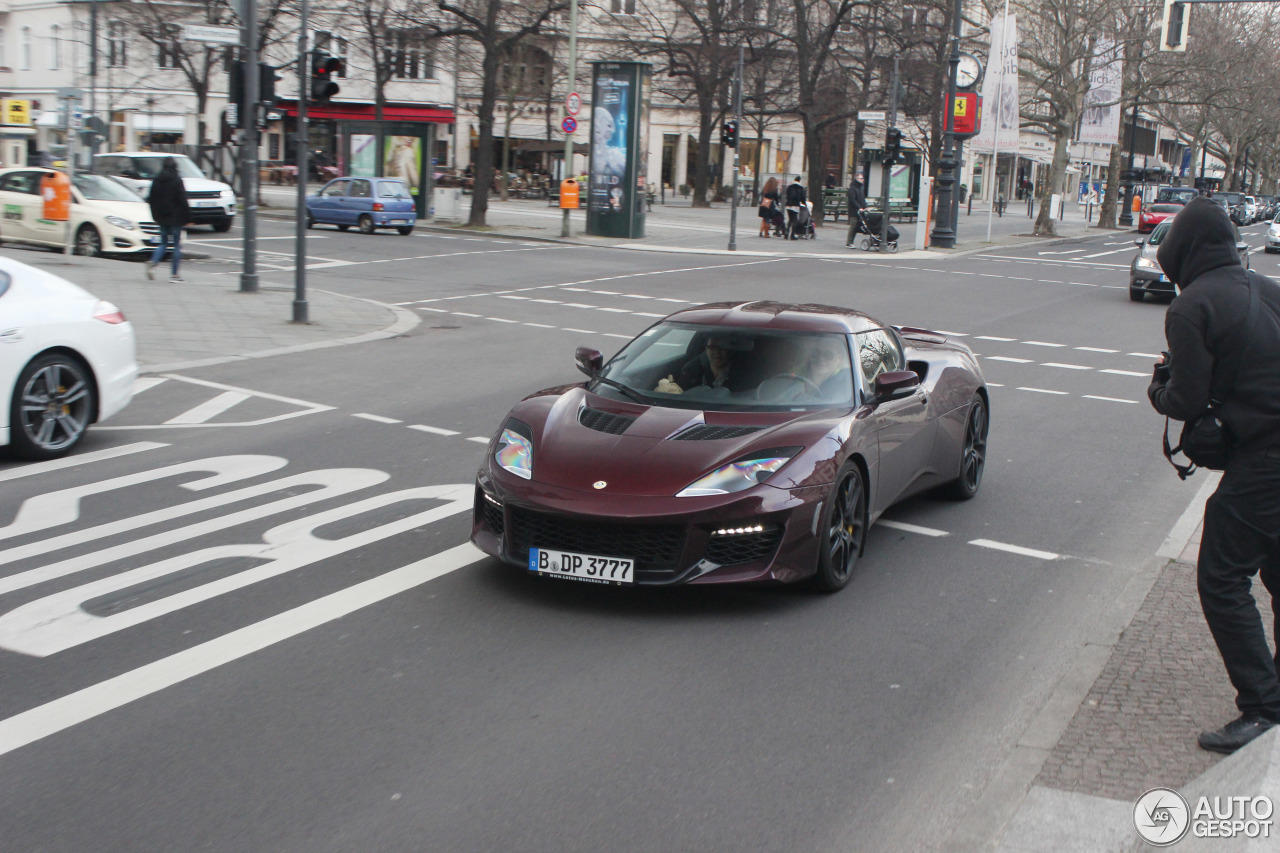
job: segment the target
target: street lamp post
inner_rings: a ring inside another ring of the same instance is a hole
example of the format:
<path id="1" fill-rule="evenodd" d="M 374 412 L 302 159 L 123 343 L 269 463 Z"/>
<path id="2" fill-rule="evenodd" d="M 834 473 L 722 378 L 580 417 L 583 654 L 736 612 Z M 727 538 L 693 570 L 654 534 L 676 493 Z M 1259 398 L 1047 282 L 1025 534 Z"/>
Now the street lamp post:
<path id="1" fill-rule="evenodd" d="M 576 89 L 577 57 L 577 28 L 578 0 L 570 0 L 570 7 L 568 73 L 568 93 L 573 93 Z M 573 135 L 566 133 L 563 176 L 562 181 L 570 178 L 570 171 L 573 162 L 574 144 Z M 561 238 L 567 238 L 571 236 L 570 209 L 566 207 L 562 212 Z"/>
<path id="2" fill-rule="evenodd" d="M 1118 224 L 1123 227 L 1129 227 L 1133 225 L 1132 204 L 1134 193 L 1134 174 L 1136 135 L 1138 115 L 1138 103 L 1135 97 L 1131 118 L 1127 177 L 1122 182 L 1122 187 L 1124 191 L 1124 200 Z"/>
<path id="3" fill-rule="evenodd" d="M 947 93 L 947 98 L 944 108 L 944 125 L 943 152 L 938 162 L 939 170 L 937 183 L 938 189 L 935 199 L 936 224 L 931 235 L 931 244 L 938 248 L 954 248 L 956 240 L 955 223 L 956 208 L 952 201 L 959 162 L 953 116 L 954 104 L 957 87 L 957 70 L 960 60 L 961 10 L 962 0 L 955 0 L 952 12 L 952 50 L 948 61 L 949 67 Z"/>

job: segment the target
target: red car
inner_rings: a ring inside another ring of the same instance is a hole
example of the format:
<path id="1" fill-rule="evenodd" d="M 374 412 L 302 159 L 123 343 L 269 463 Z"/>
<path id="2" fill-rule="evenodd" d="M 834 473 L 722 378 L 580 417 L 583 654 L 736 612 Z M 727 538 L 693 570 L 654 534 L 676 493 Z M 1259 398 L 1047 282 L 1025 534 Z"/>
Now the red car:
<path id="1" fill-rule="evenodd" d="M 1155 227 L 1166 219 L 1174 216 L 1181 211 L 1184 205 L 1180 203 L 1166 202 L 1157 202 L 1143 207 L 1139 217 L 1138 233 L 1146 233 L 1152 231 Z"/>
<path id="2" fill-rule="evenodd" d="M 538 575 L 601 583 L 655 585 L 808 580 L 824 591 L 836 591 L 850 582 L 869 527 L 892 503 L 934 487 L 958 499 L 973 498 L 982 482 L 988 432 L 989 395 L 975 357 L 967 347 L 941 333 L 888 326 L 860 312 L 832 306 L 749 302 L 704 305 L 671 315 L 647 329 L 607 362 L 596 349 L 578 348 L 576 362 L 588 381 L 539 391 L 514 406 L 493 438 L 477 478 L 472 540 L 481 550 Z"/>

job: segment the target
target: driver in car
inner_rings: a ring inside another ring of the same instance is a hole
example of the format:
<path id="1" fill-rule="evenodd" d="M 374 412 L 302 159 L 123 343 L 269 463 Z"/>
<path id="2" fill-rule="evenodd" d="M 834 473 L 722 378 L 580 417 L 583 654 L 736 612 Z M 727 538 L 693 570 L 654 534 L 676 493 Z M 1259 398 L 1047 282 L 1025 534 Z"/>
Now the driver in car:
<path id="1" fill-rule="evenodd" d="M 679 394 L 685 389 L 697 387 L 718 388 L 727 387 L 733 370 L 731 344 L 727 338 L 711 336 L 707 338 L 704 352 L 688 362 L 681 368 L 678 377 L 673 374 L 659 380 L 655 390 L 662 393 Z"/>

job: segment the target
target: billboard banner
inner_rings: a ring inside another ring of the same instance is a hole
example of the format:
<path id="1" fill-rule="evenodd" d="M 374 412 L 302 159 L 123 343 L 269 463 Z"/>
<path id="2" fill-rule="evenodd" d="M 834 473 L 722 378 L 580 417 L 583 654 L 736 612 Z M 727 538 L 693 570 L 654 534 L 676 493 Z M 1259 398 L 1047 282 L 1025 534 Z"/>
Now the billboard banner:
<path id="1" fill-rule="evenodd" d="M 1121 113 L 1120 101 L 1122 81 L 1123 63 L 1120 47 L 1113 42 L 1103 39 L 1099 39 L 1090 77 L 1089 88 L 1085 94 L 1078 141 L 1086 143 L 1105 144 L 1116 144 L 1119 136 Z"/>
<path id="2" fill-rule="evenodd" d="M 997 18 L 992 21 L 991 48 L 982 87 L 983 119 L 979 133 L 973 139 L 973 146 L 984 151 L 997 147 L 1003 151 L 1019 151 L 1020 111 L 1018 77 L 1018 39 L 1015 15 L 1009 14 L 1002 20 Z"/>
<path id="3" fill-rule="evenodd" d="M 594 62 L 591 110 L 590 176 L 587 197 L 587 234 L 638 239 L 644 235 L 650 64 L 630 62 Z"/>

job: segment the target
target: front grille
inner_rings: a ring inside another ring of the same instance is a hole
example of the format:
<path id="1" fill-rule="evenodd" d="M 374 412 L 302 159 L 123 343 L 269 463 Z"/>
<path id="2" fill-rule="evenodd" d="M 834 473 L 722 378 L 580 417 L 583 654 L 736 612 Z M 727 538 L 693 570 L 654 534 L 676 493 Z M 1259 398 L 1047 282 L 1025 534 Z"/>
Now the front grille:
<path id="1" fill-rule="evenodd" d="M 189 199 L 213 199 L 221 197 L 221 191 L 217 190 L 194 191 L 190 190 L 186 192 Z"/>
<path id="2" fill-rule="evenodd" d="M 487 528 L 499 538 L 503 536 L 505 527 L 503 510 L 500 506 L 496 506 L 486 499 L 481 497 L 483 521 Z"/>
<path id="3" fill-rule="evenodd" d="M 759 431 L 763 427 L 755 426 L 723 426 L 700 424 L 691 427 L 673 436 L 673 440 L 687 441 L 700 440 L 715 440 L 741 437 Z"/>
<path id="4" fill-rule="evenodd" d="M 727 566 L 747 563 L 773 556 L 781 540 L 783 528 L 779 526 L 772 526 L 759 533 L 728 535 L 711 535 L 705 558 L 716 565 Z"/>
<path id="5" fill-rule="evenodd" d="M 676 574 L 685 536 L 684 528 L 672 525 L 633 525 L 559 516 L 514 506 L 508 506 L 511 521 L 510 548 L 514 557 L 527 557 L 529 548 L 536 547 L 573 552 L 587 555 L 629 558 L 636 560 L 636 574 L 638 580 L 659 580 L 672 578 Z"/>
<path id="6" fill-rule="evenodd" d="M 613 413 L 602 410 L 585 407 L 579 411 L 579 422 L 587 428 L 609 434 L 622 435 L 637 418 Z"/>
<path id="7" fill-rule="evenodd" d="M 160 227 L 155 222 L 141 222 L 139 225 L 140 230 L 145 233 L 151 235 L 158 235 L 160 232 Z"/>

